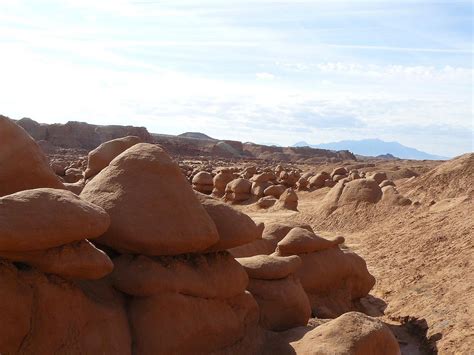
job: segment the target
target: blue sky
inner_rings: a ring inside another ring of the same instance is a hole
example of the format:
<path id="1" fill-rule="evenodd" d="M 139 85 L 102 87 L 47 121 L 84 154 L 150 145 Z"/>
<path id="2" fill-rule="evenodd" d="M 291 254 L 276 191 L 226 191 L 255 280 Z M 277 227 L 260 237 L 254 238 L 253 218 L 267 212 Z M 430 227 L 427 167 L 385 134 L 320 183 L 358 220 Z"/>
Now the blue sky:
<path id="1" fill-rule="evenodd" d="M 30 117 L 41 122 L 63 122 L 74 120 L 100 124 L 125 124 L 145 126 L 152 132 L 174 134 L 190 131 L 200 131 L 218 138 L 289 145 L 302 140 L 315 144 L 346 139 L 378 138 L 402 143 L 434 154 L 452 156 L 473 150 L 473 78 L 472 1 L 442 1 L 400 0 L 396 1 L 240 0 L 229 1 L 213 0 L 188 1 L 178 0 L 94 1 L 90 0 L 32 1 L 0 0 L 0 112 L 13 118 Z"/>

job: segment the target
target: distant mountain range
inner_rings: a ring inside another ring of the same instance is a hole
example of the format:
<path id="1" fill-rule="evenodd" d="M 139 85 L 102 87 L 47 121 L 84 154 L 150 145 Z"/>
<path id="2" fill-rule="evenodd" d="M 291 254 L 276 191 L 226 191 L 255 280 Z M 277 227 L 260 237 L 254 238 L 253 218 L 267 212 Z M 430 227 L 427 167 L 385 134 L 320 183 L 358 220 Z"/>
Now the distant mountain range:
<path id="1" fill-rule="evenodd" d="M 355 154 L 367 156 L 373 156 L 375 157 L 381 155 L 390 154 L 396 157 L 403 159 L 430 160 L 446 160 L 450 158 L 431 154 L 409 147 L 403 145 L 397 142 L 386 142 L 379 139 L 366 139 L 362 140 L 347 140 L 336 142 L 313 145 L 303 141 L 296 143 L 292 146 L 297 147 L 308 146 L 313 148 L 317 148 L 333 150 L 348 150 Z"/>

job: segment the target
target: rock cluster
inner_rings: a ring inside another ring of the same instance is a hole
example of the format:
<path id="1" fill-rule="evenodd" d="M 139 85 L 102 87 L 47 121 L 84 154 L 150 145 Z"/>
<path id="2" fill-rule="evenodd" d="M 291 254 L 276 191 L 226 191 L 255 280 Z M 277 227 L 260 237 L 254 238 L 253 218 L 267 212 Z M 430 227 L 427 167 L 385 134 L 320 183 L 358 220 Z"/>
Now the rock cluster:
<path id="1" fill-rule="evenodd" d="M 189 172 L 184 174 L 188 176 L 192 183 L 193 189 L 201 193 L 210 194 L 214 197 L 221 198 L 226 202 L 233 204 L 247 203 L 254 203 L 261 208 L 268 208 L 273 206 L 284 209 L 297 210 L 298 200 L 295 189 L 305 189 L 309 182 L 305 184 L 300 182 L 301 176 L 299 171 L 295 170 L 285 169 L 280 165 L 273 169 L 269 168 L 259 169 L 255 166 L 251 165 L 240 170 L 236 168 L 223 168 L 203 170 L 204 168 L 193 170 L 189 176 Z"/>
<path id="2" fill-rule="evenodd" d="M 258 239 L 261 229 L 250 218 L 234 210 L 225 204 L 204 195 L 200 195 L 202 204 L 193 192 L 179 168 L 159 146 L 143 143 L 138 143 L 119 155 L 86 185 L 80 197 L 103 207 L 111 217 L 111 227 L 96 241 L 121 254 L 113 259 L 115 268 L 111 276 L 113 287 L 130 296 L 129 315 L 132 336 L 134 340 L 134 354 L 186 353 L 194 352 L 207 353 L 236 345 L 249 332 L 255 331 L 258 323 L 258 307 L 251 295 L 245 292 L 248 281 L 245 271 L 225 249 Z M 240 224 L 242 229 L 228 228 Z"/>
<path id="3" fill-rule="evenodd" d="M 275 224 L 266 225 L 261 239 L 257 239 L 253 242 L 230 250 L 234 256 L 246 262 L 252 261 L 251 257 L 255 255 L 260 256 L 264 254 L 274 257 L 283 257 L 298 256 L 301 261 L 302 266 L 294 271 L 308 297 L 313 315 L 325 318 L 332 318 L 355 309 L 357 300 L 367 295 L 375 283 L 374 277 L 368 272 L 365 262 L 361 257 L 354 253 L 341 250 L 339 246 L 344 242 L 344 238 L 340 237 L 333 240 L 327 240 L 315 234 L 308 225 Z"/>
<path id="4" fill-rule="evenodd" d="M 221 193 L 234 201 L 242 201 L 243 194 L 251 195 L 252 177 L 259 171 L 248 168 L 237 180 L 233 172 L 220 171 L 204 184 L 199 177 L 194 185 L 207 185 L 206 194 L 194 191 L 179 167 L 160 146 L 140 142 L 135 136 L 104 143 L 89 154 L 86 173 L 77 186 L 79 195 L 67 190 L 48 165 L 45 157 L 27 134 L 7 118 L 0 117 L 0 135 L 9 132 L 0 143 L 0 295 L 3 301 L 0 306 L 0 354 L 174 354 L 197 353 L 230 354 L 256 354 L 268 351 L 305 353 L 333 349 L 338 353 L 370 354 L 377 350 L 397 355 L 398 347 L 391 334 L 380 322 L 358 313 L 349 313 L 316 328 L 306 326 L 311 314 L 334 317 L 350 309 L 350 302 L 367 294 L 374 283 L 362 259 L 339 248 L 344 239 L 327 240 L 314 234 L 309 226 L 293 224 L 257 224 L 249 217 L 214 196 Z M 273 185 L 283 184 L 285 189 L 277 200 L 288 208 L 295 207 L 295 192 L 287 185 L 294 185 L 301 177 L 278 168 L 278 177 Z M 31 171 L 38 172 L 37 178 L 30 177 Z M 10 134 L 22 142 L 10 141 Z M 231 180 L 222 184 L 232 174 Z"/>

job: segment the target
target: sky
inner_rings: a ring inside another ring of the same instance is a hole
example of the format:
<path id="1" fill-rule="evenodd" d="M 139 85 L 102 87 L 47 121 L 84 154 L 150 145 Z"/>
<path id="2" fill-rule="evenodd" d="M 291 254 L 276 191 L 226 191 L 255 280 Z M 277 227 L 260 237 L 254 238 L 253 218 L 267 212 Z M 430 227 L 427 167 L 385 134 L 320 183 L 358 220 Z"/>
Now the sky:
<path id="1" fill-rule="evenodd" d="M 473 150 L 473 11 L 471 1 L 383 0 L 348 1 L 330 0 L 193 0 L 0 0 L 0 113 L 15 119 L 26 117 L 45 123 L 81 121 L 97 124 L 115 124 L 144 126 L 154 133 L 177 134 L 189 131 L 199 131 L 216 138 L 287 145 L 302 141 L 314 144 L 350 139 L 376 138 L 393 141 L 431 153 L 451 157 Z"/>

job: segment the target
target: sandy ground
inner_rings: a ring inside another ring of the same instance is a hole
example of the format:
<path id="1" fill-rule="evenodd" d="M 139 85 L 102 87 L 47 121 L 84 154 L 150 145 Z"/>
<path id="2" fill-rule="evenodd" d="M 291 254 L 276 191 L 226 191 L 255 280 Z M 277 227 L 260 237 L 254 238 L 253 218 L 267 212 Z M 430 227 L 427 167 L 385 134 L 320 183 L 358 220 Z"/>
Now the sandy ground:
<path id="1" fill-rule="evenodd" d="M 369 297 L 362 301 L 363 310 L 368 314 L 379 317 L 391 327 L 398 339 L 404 354 L 440 353 L 445 354 L 474 354 L 474 237 L 473 198 L 472 189 L 468 187 L 472 182 L 472 159 L 467 162 L 469 170 L 465 172 L 464 181 L 445 186 L 441 191 L 433 190 L 441 180 L 436 177 L 429 179 L 424 175 L 412 180 L 403 179 L 396 181 L 399 190 L 414 200 L 419 196 L 421 204 L 417 206 L 368 205 L 364 204 L 339 209 L 327 218 L 320 213 L 321 201 L 329 189 L 323 189 L 312 192 L 299 192 L 299 212 L 285 211 L 261 211 L 252 206 L 239 207 L 257 221 L 292 220 L 309 223 L 317 233 L 323 236 L 343 235 L 346 239 L 345 247 L 355 251 L 366 260 L 369 270 L 376 278 L 377 282 Z M 416 180 L 421 184 L 429 184 L 428 188 L 418 186 Z"/>

